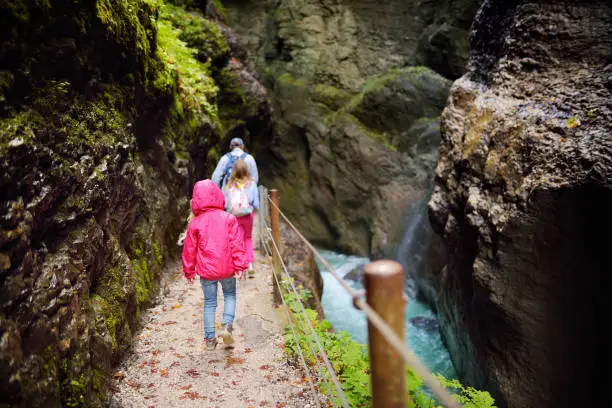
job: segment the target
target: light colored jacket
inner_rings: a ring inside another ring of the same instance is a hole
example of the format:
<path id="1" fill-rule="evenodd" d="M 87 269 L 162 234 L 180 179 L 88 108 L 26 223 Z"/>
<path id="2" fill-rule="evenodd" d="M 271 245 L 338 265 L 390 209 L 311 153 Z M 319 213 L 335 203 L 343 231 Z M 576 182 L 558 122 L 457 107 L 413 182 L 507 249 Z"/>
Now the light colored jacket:
<path id="1" fill-rule="evenodd" d="M 212 181 L 216 184 L 223 190 L 225 189 L 226 180 L 223 180 L 223 176 L 225 175 L 226 169 L 230 161 L 228 154 L 225 154 L 224 154 L 219 161 L 212 175 Z M 256 186 L 258 183 L 258 173 L 257 166 L 255 160 L 251 154 L 247 154 L 244 160 L 248 166 L 251 177 Z M 229 154 L 234 156 L 239 156 L 243 155 L 244 151 L 240 148 L 234 148 Z"/>

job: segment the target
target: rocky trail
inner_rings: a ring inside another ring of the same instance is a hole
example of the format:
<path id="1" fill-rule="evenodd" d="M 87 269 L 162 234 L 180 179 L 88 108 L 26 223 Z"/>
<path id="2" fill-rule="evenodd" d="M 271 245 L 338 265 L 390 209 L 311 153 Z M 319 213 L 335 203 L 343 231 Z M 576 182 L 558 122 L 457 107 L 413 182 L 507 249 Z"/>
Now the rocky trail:
<path id="1" fill-rule="evenodd" d="M 214 351 L 206 351 L 203 338 L 203 294 L 198 279 L 191 285 L 183 278 L 179 264 L 172 265 L 165 293 L 160 303 L 143 314 L 143 328 L 135 340 L 133 352 L 117 368 L 113 380 L 110 407 L 228 407 L 314 407 L 310 387 L 301 370 L 289 361 L 283 349 L 283 330 L 286 320 L 281 309 L 274 306 L 272 296 L 272 269 L 269 261 L 257 255 L 255 265 L 257 273 L 254 278 L 239 280 L 237 284 L 237 305 L 234 333 L 235 342 L 232 348 L 219 344 Z M 217 313 L 217 328 L 221 319 L 223 301 L 221 288 L 219 289 Z"/>

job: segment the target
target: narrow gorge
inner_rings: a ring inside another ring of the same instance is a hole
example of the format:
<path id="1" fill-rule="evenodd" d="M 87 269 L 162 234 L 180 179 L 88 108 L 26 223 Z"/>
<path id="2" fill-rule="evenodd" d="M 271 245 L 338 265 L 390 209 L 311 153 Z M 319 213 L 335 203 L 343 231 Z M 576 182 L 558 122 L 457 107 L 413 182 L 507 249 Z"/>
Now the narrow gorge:
<path id="1" fill-rule="evenodd" d="M 607 250 L 612 222 L 612 63 L 612 6 L 601 0 L 384 0 L 91 0 L 84 2 L 40 0 L 0 0 L 0 407 L 106 407 L 112 370 L 131 352 L 132 340 L 141 327 L 140 315 L 157 302 L 167 280 L 166 264 L 180 258 L 179 235 L 186 226 L 192 185 L 209 177 L 232 137 L 241 137 L 258 162 L 261 184 L 279 190 L 281 207 L 308 239 L 321 248 L 372 259 L 395 258 L 405 267 L 407 293 L 437 313 L 430 326 L 439 331 L 461 383 L 490 392 L 499 408 L 589 407 L 603 399 L 609 339 L 603 327 L 610 308 Z M 324 279 L 301 271 L 298 278 L 320 298 Z M 311 271 L 317 268 L 310 254 L 291 263 Z"/>

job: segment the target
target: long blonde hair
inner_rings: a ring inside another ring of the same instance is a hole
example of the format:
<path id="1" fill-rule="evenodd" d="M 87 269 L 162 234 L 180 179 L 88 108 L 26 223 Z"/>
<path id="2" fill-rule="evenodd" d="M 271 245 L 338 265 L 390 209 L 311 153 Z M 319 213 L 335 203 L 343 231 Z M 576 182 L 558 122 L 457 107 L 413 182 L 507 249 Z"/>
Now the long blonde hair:
<path id="1" fill-rule="evenodd" d="M 227 185 L 230 186 L 243 185 L 247 183 L 252 180 L 252 179 L 247 163 L 244 161 L 239 159 L 235 163 L 232 169 L 231 175 Z"/>

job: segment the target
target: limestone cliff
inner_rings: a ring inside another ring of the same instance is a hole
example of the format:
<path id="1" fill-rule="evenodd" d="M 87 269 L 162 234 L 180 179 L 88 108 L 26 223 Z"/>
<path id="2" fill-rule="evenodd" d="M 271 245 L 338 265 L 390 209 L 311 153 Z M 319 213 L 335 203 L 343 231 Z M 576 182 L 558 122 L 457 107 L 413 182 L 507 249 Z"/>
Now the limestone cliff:
<path id="1" fill-rule="evenodd" d="M 209 11 L 228 24 L 234 34 L 234 41 L 229 41 L 234 53 L 241 61 L 259 74 L 270 93 L 276 123 L 272 143 L 256 157 L 264 167 L 262 178 L 267 185 L 280 190 L 284 209 L 313 242 L 330 248 L 377 257 L 388 255 L 401 235 L 410 204 L 418 202 L 427 196 L 439 143 L 439 115 L 447 97 L 450 81 L 430 68 L 438 70 L 449 78 L 461 76 L 467 56 L 467 30 L 479 1 L 348 1 L 299 0 L 295 1 L 231 1 L 223 1 L 224 10 L 220 10 L 210 1 Z"/>
<path id="2" fill-rule="evenodd" d="M 611 93 L 612 8 L 609 2 L 599 1 L 486 1 L 478 14 L 473 27 L 468 72 L 452 86 L 450 101 L 442 116 L 442 146 L 436 171 L 435 188 L 429 207 L 431 221 L 447 246 L 448 264 L 442 273 L 429 278 L 436 290 L 443 331 L 458 372 L 475 385 L 495 390 L 498 402 L 511 407 L 566 407 L 591 406 L 605 399 L 606 368 L 610 339 L 601 329 L 610 312 L 610 298 L 605 289 L 610 286 L 610 268 L 607 254 L 612 218 L 612 182 Z"/>

